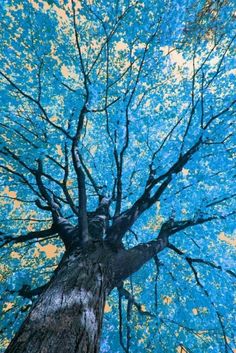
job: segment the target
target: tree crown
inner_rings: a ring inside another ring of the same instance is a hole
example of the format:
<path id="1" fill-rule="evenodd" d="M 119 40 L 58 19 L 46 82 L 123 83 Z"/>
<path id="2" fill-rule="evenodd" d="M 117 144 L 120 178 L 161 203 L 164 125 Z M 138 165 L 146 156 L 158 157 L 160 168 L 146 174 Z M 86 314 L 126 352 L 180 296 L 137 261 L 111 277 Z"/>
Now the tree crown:
<path id="1" fill-rule="evenodd" d="M 14 302 L 28 309 L 29 299 L 24 295 L 15 299 L 15 292 L 26 293 L 25 285 L 36 287 L 46 282 L 64 250 L 99 239 L 130 250 L 138 246 L 164 244 L 165 250 L 130 280 L 126 280 L 126 288 L 119 286 L 119 295 L 138 311 L 133 313 L 133 321 L 137 320 L 137 312 L 150 324 L 148 337 L 143 334 L 141 324 L 136 324 L 136 339 L 142 349 L 152 352 L 155 346 L 163 353 L 167 348 L 174 352 L 233 351 L 232 328 L 229 324 L 234 296 L 226 290 L 236 276 L 232 270 L 232 238 L 235 209 L 235 134 L 234 130 L 235 108 L 235 72 L 233 68 L 235 31 L 235 15 L 231 1 L 180 2 L 176 1 L 70 1 L 50 0 L 9 1 L 1 7 L 1 63 L 0 76 L 2 101 L 1 112 L 1 145 L 0 154 L 2 207 L 1 212 L 1 238 L 3 253 L 7 259 L 2 268 L 6 291 L 5 306 L 6 324 L 13 323 L 9 331 L 16 329 L 22 315 L 13 310 Z M 126 351 L 132 350 L 130 310 L 126 319 L 127 340 L 120 329 L 120 341 Z M 108 313 L 110 321 L 104 325 L 108 331 L 117 320 L 113 311 Z M 55 250 L 55 256 L 45 256 L 45 248 Z M 109 351 L 109 343 L 104 339 L 102 352 Z M 175 332 L 175 337 L 170 344 L 167 332 Z M 152 303 L 149 297 L 152 290 L 157 298 Z M 147 278 L 144 288 L 139 285 L 143 278 Z M 144 307 L 135 300 L 136 295 Z"/>

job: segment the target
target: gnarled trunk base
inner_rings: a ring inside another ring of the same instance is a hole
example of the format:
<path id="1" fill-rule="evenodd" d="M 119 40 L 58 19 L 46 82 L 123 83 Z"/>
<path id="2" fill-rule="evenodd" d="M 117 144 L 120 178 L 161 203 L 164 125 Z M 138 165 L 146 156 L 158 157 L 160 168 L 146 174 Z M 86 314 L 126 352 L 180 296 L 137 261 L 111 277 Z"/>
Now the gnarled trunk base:
<path id="1" fill-rule="evenodd" d="M 94 353 L 99 352 L 99 341 L 101 330 L 106 293 L 109 286 L 109 275 L 107 271 L 106 261 L 106 255 L 101 249 L 95 251 L 90 256 L 89 252 L 73 254 L 64 259 L 46 291 L 41 295 L 17 334 L 6 351 L 6 353 Z"/>

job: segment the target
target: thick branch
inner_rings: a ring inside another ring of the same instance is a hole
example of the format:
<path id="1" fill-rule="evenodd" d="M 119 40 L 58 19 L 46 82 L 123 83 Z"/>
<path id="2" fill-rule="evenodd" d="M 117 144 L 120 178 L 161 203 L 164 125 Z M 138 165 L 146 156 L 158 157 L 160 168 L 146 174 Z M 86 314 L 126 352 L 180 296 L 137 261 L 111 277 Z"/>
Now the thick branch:
<path id="1" fill-rule="evenodd" d="M 72 148 L 72 156 L 74 168 L 76 172 L 77 178 L 79 197 L 79 215 L 80 233 L 81 239 L 83 242 L 87 242 L 89 238 L 88 229 L 87 208 L 87 199 L 85 183 L 85 176 L 81 166 L 78 150 L 76 144 L 76 142 L 74 142 Z"/>
<path id="2" fill-rule="evenodd" d="M 74 227 L 68 220 L 62 217 L 59 217 L 56 223 L 56 228 L 60 237 L 62 240 L 67 250 L 77 246 L 81 244 L 81 241 L 78 227 Z"/>
<path id="3" fill-rule="evenodd" d="M 2 233 L 0 238 L 3 243 L 1 246 L 3 246 L 9 244 L 10 242 L 19 243 L 23 243 L 30 240 L 35 239 L 43 239 L 57 234 L 57 229 L 54 225 L 49 229 L 48 229 L 40 231 L 30 232 L 24 235 L 15 236 Z"/>
<path id="4" fill-rule="evenodd" d="M 113 285 L 115 286 L 119 285 L 120 282 L 124 280 L 132 274 L 138 271 L 140 268 L 157 254 L 167 247 L 168 241 L 168 237 L 163 237 L 156 240 L 145 243 L 140 244 L 128 250 L 122 249 L 118 251 L 117 255 L 112 258 L 112 267 L 114 275 L 114 281 Z"/>
<path id="5" fill-rule="evenodd" d="M 172 174 L 178 174 L 183 168 L 193 155 L 199 148 L 202 142 L 201 137 L 186 153 L 180 156 L 177 162 L 173 164 L 171 168 L 168 171 L 157 178 L 152 180 L 146 187 L 144 192 L 140 198 L 134 203 L 132 207 L 124 212 L 118 217 L 116 219 L 113 225 L 109 228 L 107 239 L 111 241 L 119 243 L 127 231 L 141 215 L 145 211 L 151 207 L 160 197 L 170 183 L 172 179 Z M 155 186 L 161 182 L 162 182 L 155 192 L 153 196 L 150 196 L 150 193 Z"/>
<path id="6" fill-rule="evenodd" d="M 30 286 L 26 285 L 23 286 L 18 292 L 19 295 L 25 298 L 29 298 L 30 299 L 35 296 L 37 296 L 43 293 L 43 291 L 47 288 L 49 283 L 44 285 L 43 285 L 39 287 L 33 289 L 32 290 Z"/>
<path id="7" fill-rule="evenodd" d="M 206 223 L 207 222 L 214 220 L 221 217 L 214 216 L 210 216 L 212 217 L 202 218 L 204 217 L 195 218 L 187 220 L 175 221 L 175 220 L 171 218 L 167 221 L 163 223 L 160 230 L 159 237 L 166 236 L 166 235 L 170 236 L 189 227 Z"/>
<path id="8" fill-rule="evenodd" d="M 41 159 L 39 159 L 38 162 L 38 170 L 34 171 L 33 172 L 34 175 L 40 192 L 43 198 L 44 198 L 51 210 L 54 222 L 56 222 L 59 217 L 60 217 L 60 213 L 59 208 L 60 210 L 60 205 L 56 202 L 52 196 L 50 196 L 46 188 L 43 183 L 42 179 L 43 171 L 43 164 Z"/>

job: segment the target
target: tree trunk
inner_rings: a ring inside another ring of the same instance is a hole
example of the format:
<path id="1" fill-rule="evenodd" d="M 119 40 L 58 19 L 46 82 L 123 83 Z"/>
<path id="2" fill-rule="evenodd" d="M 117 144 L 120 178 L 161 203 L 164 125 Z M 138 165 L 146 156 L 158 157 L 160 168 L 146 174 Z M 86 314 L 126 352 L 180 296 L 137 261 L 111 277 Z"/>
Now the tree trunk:
<path id="1" fill-rule="evenodd" d="M 7 353 L 94 353 L 99 352 L 99 340 L 101 331 L 105 300 L 109 288 L 111 277 L 108 270 L 109 255 L 104 248 L 97 248 L 92 244 L 92 249 L 84 251 L 80 250 L 75 251 L 69 255 L 65 256 L 46 290 L 41 295 L 25 321 L 5 352 Z"/>
<path id="2" fill-rule="evenodd" d="M 107 242 L 99 241 L 89 242 L 85 248 L 79 248 L 66 252 L 47 288 L 39 297 L 16 335 L 10 344 L 5 353 L 99 353 L 99 341 L 101 333 L 104 308 L 106 297 L 112 289 L 133 273 L 139 269 L 156 254 L 166 247 L 167 242 L 161 239 L 138 245 L 130 249 L 119 248 Z"/>

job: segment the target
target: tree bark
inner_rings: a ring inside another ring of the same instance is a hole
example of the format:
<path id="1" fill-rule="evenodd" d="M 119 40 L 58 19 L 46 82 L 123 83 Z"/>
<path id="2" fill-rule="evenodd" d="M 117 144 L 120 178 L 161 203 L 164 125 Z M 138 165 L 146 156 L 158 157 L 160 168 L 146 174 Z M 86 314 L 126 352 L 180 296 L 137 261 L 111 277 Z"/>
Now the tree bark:
<path id="1" fill-rule="evenodd" d="M 99 353 L 99 340 L 101 332 L 103 315 L 106 296 L 108 291 L 110 290 L 111 276 L 108 271 L 109 251 L 104 252 L 104 248 L 91 245 L 92 249 L 78 250 L 64 257 L 60 264 L 47 289 L 41 295 L 33 307 L 30 313 L 7 349 L 6 353 Z"/>
<path id="2" fill-rule="evenodd" d="M 167 244 L 167 239 L 158 239 L 148 243 L 142 244 L 127 250 L 122 247 L 116 247 L 108 242 L 100 241 L 91 241 L 83 248 L 78 247 L 72 251 L 68 250 L 63 257 L 49 284 L 37 300 L 25 321 L 10 344 L 5 353 L 99 353 L 99 341 L 101 333 L 105 301 L 110 291 L 130 275 L 138 270 L 156 254 L 164 249 Z"/>

